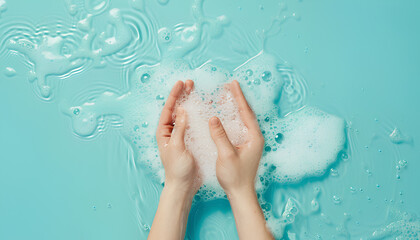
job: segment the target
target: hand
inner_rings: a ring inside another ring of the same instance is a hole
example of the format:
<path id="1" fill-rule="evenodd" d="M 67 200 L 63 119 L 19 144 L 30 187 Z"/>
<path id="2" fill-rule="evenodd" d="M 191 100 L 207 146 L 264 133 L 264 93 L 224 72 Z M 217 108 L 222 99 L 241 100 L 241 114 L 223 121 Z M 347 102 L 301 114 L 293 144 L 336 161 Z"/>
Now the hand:
<path id="1" fill-rule="evenodd" d="M 150 233 L 148 239 L 153 240 L 157 239 L 177 240 L 184 239 L 188 217 L 192 202 L 193 197 L 197 191 L 201 184 L 198 180 L 198 169 L 195 161 L 191 154 L 185 149 L 184 137 L 187 124 L 187 117 L 186 113 L 182 108 L 178 108 L 176 114 L 175 125 L 173 119 L 173 113 L 177 100 L 184 90 L 189 94 L 193 88 L 194 84 L 192 80 L 187 80 L 185 84 L 180 80 L 174 85 L 162 111 L 156 135 L 159 150 L 162 162 L 165 169 L 165 185 L 161 194 L 158 209 L 154 218 Z"/>
<path id="2" fill-rule="evenodd" d="M 165 170 L 165 188 L 170 188 L 174 189 L 180 193 L 185 193 L 187 196 L 192 198 L 197 191 L 200 185 L 198 182 L 198 169 L 195 161 L 190 152 L 186 150 L 184 140 L 185 132 L 187 124 L 187 115 L 184 109 L 180 107 L 177 110 L 176 114 L 175 125 L 173 119 L 173 112 L 175 108 L 176 101 L 183 92 L 184 88 L 188 95 L 192 90 L 194 86 L 194 82 L 191 80 L 187 80 L 185 84 L 181 81 L 177 82 L 172 89 L 168 98 L 162 111 L 157 130 L 156 136 L 161 159 Z"/>
<path id="3" fill-rule="evenodd" d="M 255 179 L 263 149 L 264 144 L 264 140 L 255 116 L 248 104 L 237 81 L 233 81 L 229 86 L 231 92 L 236 100 L 241 118 L 248 130 L 247 138 L 244 143 L 238 146 L 233 146 L 230 141 L 220 121 L 217 117 L 212 117 L 209 122 L 210 131 L 212 138 L 216 145 L 218 152 L 218 158 L 216 164 L 216 174 L 220 184 L 227 194 L 235 218 L 239 239 L 243 240 L 264 239 L 274 239 L 266 224 L 264 215 L 260 207 L 255 190 Z"/>
<path id="4" fill-rule="evenodd" d="M 264 144 L 264 140 L 255 116 L 248 104 L 241 90 L 239 83 L 235 79 L 229 86 L 231 92 L 237 103 L 241 118 L 248 130 L 247 140 L 242 145 L 236 146 L 232 145 L 220 121 L 217 117 L 212 117 L 209 122 L 209 125 L 211 136 L 217 147 L 218 151 L 218 158 L 216 164 L 216 174 L 220 184 L 228 196 L 229 196 L 238 192 L 255 192 L 255 179 L 263 149 Z"/>

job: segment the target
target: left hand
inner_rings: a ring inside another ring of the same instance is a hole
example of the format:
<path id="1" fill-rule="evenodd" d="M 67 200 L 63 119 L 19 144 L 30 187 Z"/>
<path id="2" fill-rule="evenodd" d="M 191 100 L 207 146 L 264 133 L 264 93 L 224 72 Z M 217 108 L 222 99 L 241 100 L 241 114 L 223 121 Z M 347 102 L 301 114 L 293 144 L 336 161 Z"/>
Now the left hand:
<path id="1" fill-rule="evenodd" d="M 198 168 L 194 159 L 190 152 L 186 149 L 184 140 L 185 132 L 187 125 L 187 115 L 184 109 L 180 107 L 176 110 L 175 124 L 173 118 L 173 114 L 177 100 L 185 90 L 188 95 L 191 92 L 194 86 L 194 82 L 190 79 L 185 82 L 179 81 L 173 87 L 162 111 L 157 129 L 156 136 L 161 159 L 165 170 L 165 189 L 169 188 L 178 192 L 179 193 L 184 193 L 188 198 L 192 198 L 194 196 L 201 184 L 198 179 Z"/>

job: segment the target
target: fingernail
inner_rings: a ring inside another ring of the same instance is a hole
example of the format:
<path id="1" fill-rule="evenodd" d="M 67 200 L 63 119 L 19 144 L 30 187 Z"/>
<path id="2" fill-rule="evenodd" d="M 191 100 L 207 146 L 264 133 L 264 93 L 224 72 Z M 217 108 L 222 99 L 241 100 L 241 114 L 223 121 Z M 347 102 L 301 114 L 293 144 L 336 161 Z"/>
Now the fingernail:
<path id="1" fill-rule="evenodd" d="M 217 117 L 213 117 L 210 121 L 211 125 L 213 126 L 217 126 L 219 123 L 219 119 Z"/>
<path id="2" fill-rule="evenodd" d="M 188 85 L 185 90 L 186 90 L 187 93 L 190 93 L 191 89 Z"/>

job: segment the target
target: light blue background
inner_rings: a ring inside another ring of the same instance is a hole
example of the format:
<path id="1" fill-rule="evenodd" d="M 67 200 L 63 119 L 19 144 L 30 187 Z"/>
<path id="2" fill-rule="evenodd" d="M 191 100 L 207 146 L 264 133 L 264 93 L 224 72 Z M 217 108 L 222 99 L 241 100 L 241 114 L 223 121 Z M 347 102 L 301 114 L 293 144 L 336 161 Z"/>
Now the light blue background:
<path id="1" fill-rule="evenodd" d="M 351 161 L 366 162 L 374 174 L 382 176 L 384 188 L 395 183 L 395 156 L 391 151 L 391 144 L 376 140 L 375 136 L 389 134 L 387 127 L 397 127 L 415 140 L 412 146 L 405 144 L 398 146 L 402 158 L 408 161 L 408 168 L 402 172 L 395 191 L 403 192 L 401 209 L 420 215 L 420 193 L 417 186 L 420 181 L 420 150 L 416 142 L 420 137 L 419 119 L 420 89 L 420 2 L 413 0 L 386 0 L 354 1 L 310 0 L 301 2 L 289 1 L 289 9 L 294 9 L 301 17 L 301 21 L 289 21 L 278 36 L 269 40 L 267 48 L 292 64 L 305 78 L 308 84 L 308 103 L 339 115 L 350 122 L 360 148 L 354 151 L 363 151 L 363 145 L 371 145 L 374 152 L 359 158 L 353 157 Z M 56 102 L 46 103 L 35 97 L 26 78 L 27 69 L 19 56 L 3 56 L 0 60 L 0 71 L 12 65 L 19 73 L 10 79 L 0 74 L 0 239 L 139 239 L 140 231 L 136 224 L 133 203 L 129 197 L 126 168 L 120 158 L 121 152 L 115 147 L 119 140 L 117 132 L 112 130 L 92 141 L 85 141 L 72 134 L 69 118 L 60 112 L 60 107 Z M 231 18 L 233 23 L 251 31 L 269 25 L 271 10 L 269 1 L 207 1 L 204 6 L 209 15 L 225 14 Z M 17 0 L 7 0 L 8 9 L 0 19 L 0 23 L 14 16 L 24 16 L 36 22 L 65 15 L 65 6 L 62 1 L 48 0 L 37 1 Z M 146 1 L 163 26 L 192 21 L 189 1 L 171 0 L 167 6 L 161 6 L 153 1 Z M 86 86 L 92 86 L 103 78 L 112 79 L 111 84 L 117 87 L 121 86 L 119 69 L 109 69 L 105 72 L 95 73 L 85 72 L 63 81 L 61 88 L 69 95 Z M 363 168 L 348 168 L 342 172 L 355 182 L 369 183 Z M 380 215 L 382 204 L 379 198 L 365 218 L 385 222 Z M 328 193 L 349 187 L 344 184 L 334 184 L 334 179 L 327 179 L 330 187 L 322 197 L 328 198 Z M 359 234 L 368 234 L 371 228 L 367 225 L 359 228 L 348 227 Z M 356 201 L 342 207 L 355 210 L 360 205 Z M 111 6 L 127 6 L 126 1 L 112 1 Z M 234 21 L 246 18 L 247 24 Z M 383 150 L 382 155 L 376 152 L 376 148 Z M 245 59 L 233 59 L 237 64 Z M 262 3 L 264 10 L 258 8 Z"/>

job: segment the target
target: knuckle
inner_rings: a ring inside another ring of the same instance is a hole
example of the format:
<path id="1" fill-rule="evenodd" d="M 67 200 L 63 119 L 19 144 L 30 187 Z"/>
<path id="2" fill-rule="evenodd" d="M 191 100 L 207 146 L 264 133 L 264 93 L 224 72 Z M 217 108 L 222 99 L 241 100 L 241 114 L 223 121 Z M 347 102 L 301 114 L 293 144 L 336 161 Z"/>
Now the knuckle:
<path id="1" fill-rule="evenodd" d="M 236 158 L 237 155 L 236 154 L 234 151 L 226 151 L 224 152 L 223 152 L 222 156 L 224 157 L 222 158 L 231 159 Z"/>
<path id="2" fill-rule="evenodd" d="M 215 132 L 215 134 L 214 134 L 216 138 L 220 138 L 219 139 L 227 137 L 226 136 L 226 134 L 224 130 L 222 129 L 224 128 L 219 127 Z"/>
<path id="3" fill-rule="evenodd" d="M 258 146 L 262 148 L 264 146 L 265 142 L 265 141 L 264 137 L 261 133 L 257 135 L 255 139 L 255 141 L 257 145 Z"/>

